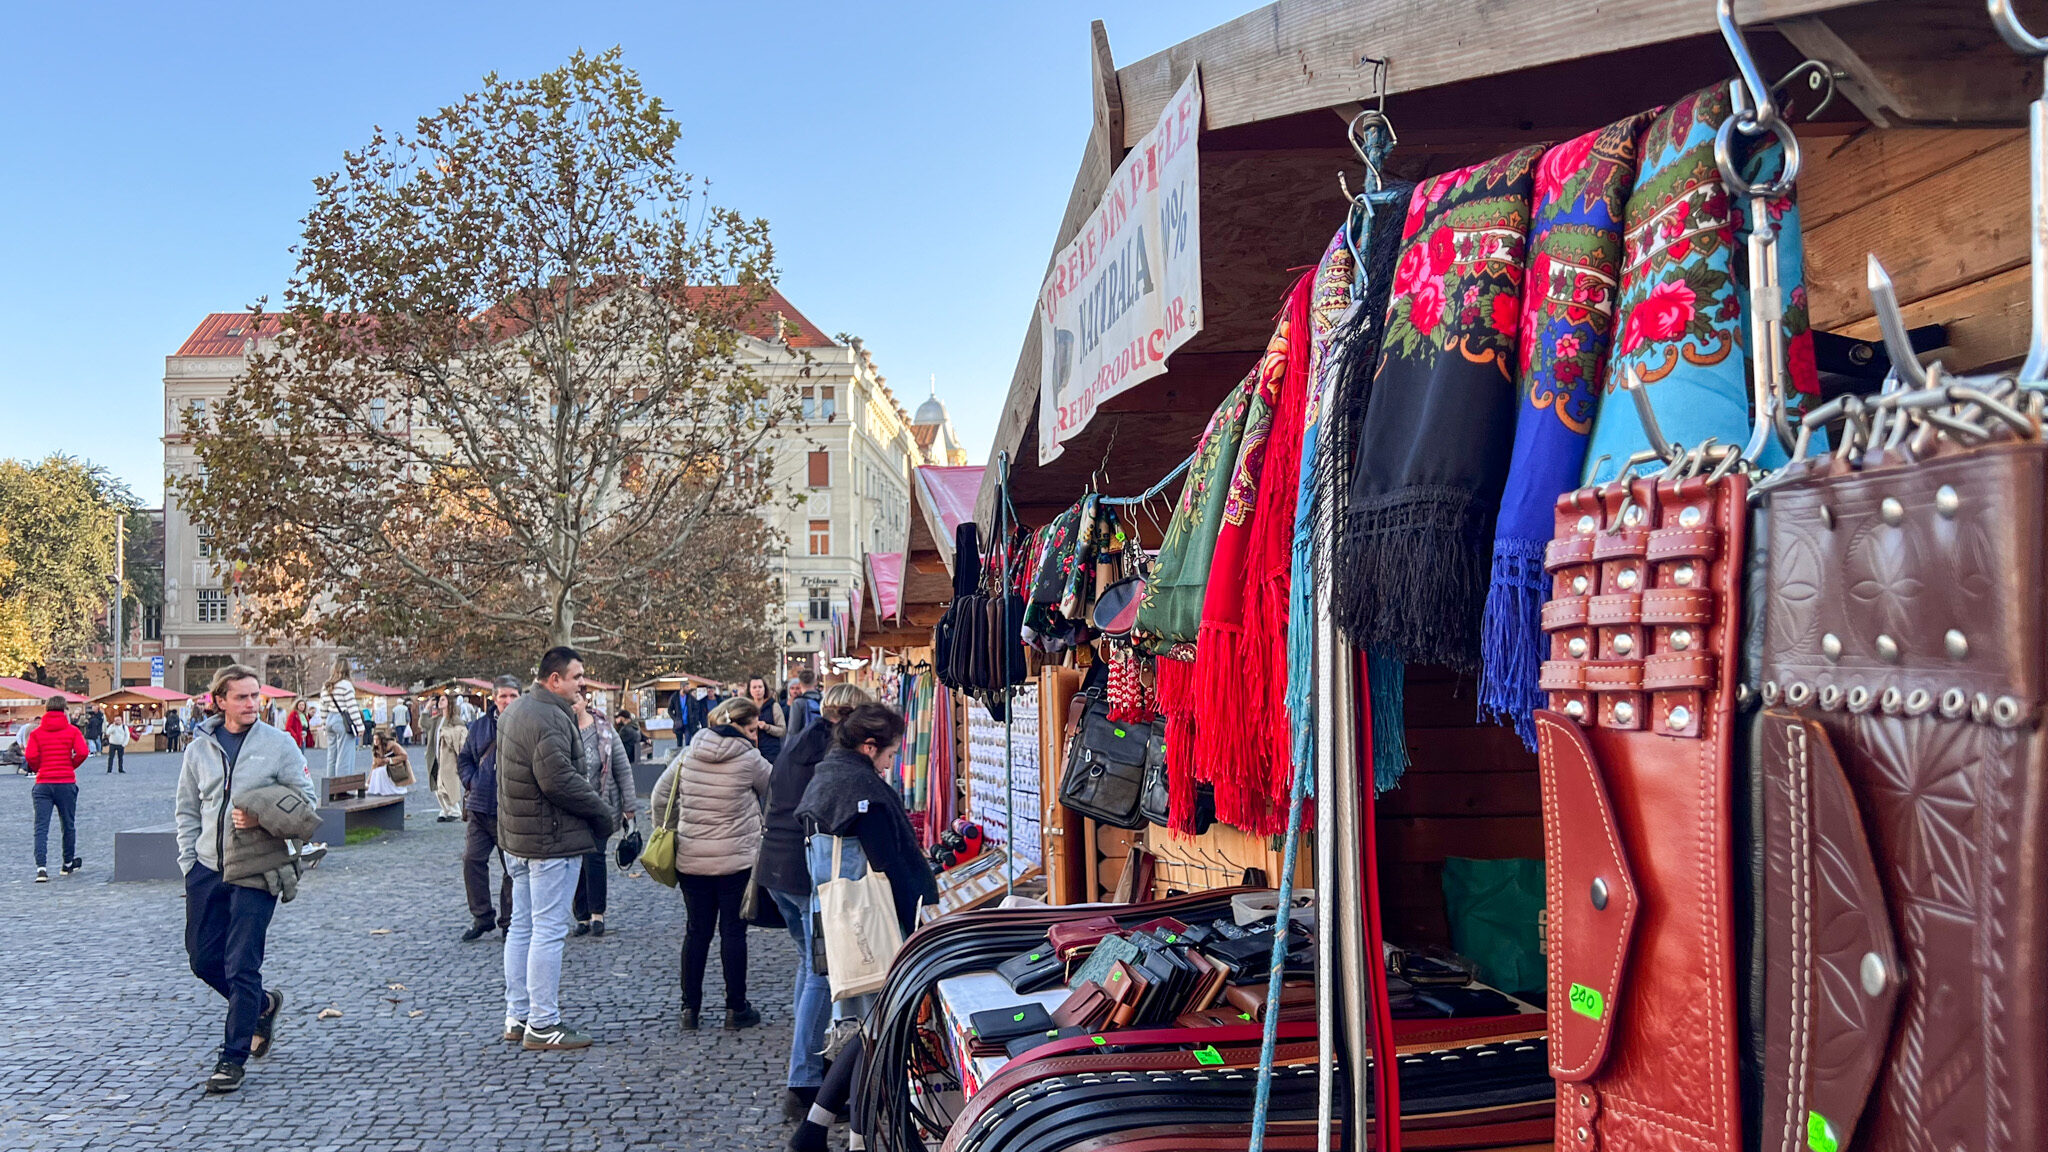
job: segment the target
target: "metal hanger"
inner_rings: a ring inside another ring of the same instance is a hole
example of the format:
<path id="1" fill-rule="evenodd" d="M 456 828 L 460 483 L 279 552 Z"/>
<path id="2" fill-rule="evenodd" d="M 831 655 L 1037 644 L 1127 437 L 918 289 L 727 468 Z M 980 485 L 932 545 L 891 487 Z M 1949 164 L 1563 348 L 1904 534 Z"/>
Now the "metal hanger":
<path id="1" fill-rule="evenodd" d="M 1386 188 L 1383 166 L 1389 153 L 1398 143 L 1398 136 L 1385 112 L 1389 58 L 1364 56 L 1359 63 L 1372 65 L 1376 102 L 1374 107 L 1363 109 L 1352 118 L 1347 127 L 1347 138 L 1367 170 L 1359 192 L 1353 193 L 1344 174 L 1340 170 L 1339 183 L 1349 205 L 1342 241 L 1353 258 L 1354 288 L 1361 298 L 1365 287 L 1366 256 L 1360 245 L 1368 223 L 1379 209 L 1395 207 L 1397 195 Z"/>

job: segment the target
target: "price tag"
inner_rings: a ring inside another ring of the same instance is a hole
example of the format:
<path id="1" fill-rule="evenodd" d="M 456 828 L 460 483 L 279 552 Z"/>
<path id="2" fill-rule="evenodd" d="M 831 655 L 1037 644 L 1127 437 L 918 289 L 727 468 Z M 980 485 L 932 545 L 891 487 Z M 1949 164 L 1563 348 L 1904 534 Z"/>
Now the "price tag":
<path id="1" fill-rule="evenodd" d="M 1839 1152 L 1840 1144 L 1840 1136 L 1832 1124 L 1821 1113 L 1809 1111 L 1807 1119 L 1807 1143 L 1812 1152 Z"/>
<path id="2" fill-rule="evenodd" d="M 1194 1051 L 1194 1055 L 1198 1063 L 1204 1065 L 1218 1065 L 1223 1063 L 1224 1059 L 1213 1045 L 1207 1045 Z"/>
<path id="3" fill-rule="evenodd" d="M 1570 1007 L 1576 1012 L 1595 1021 L 1604 1019 L 1604 996 L 1599 990 L 1577 983 L 1570 984 L 1568 996 Z"/>

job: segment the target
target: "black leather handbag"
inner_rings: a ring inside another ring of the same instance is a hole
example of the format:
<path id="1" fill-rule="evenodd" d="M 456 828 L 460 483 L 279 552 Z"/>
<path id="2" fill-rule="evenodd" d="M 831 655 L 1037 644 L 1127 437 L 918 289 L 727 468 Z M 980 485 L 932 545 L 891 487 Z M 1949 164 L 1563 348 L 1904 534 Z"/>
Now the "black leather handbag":
<path id="1" fill-rule="evenodd" d="M 1140 808 L 1149 764 L 1164 764 L 1163 726 L 1157 722 L 1142 724 L 1110 721 L 1108 702 L 1091 693 L 1071 742 L 1060 790 L 1060 803 L 1082 815 L 1113 827 L 1136 830 L 1148 823 Z"/>
<path id="2" fill-rule="evenodd" d="M 1140 813 L 1148 823 L 1165 827 L 1169 826 L 1169 811 L 1170 797 L 1167 765 L 1163 755 L 1154 761 L 1148 762 L 1143 792 L 1140 803 Z M 1196 787 L 1196 808 L 1194 816 L 1194 832 L 1199 835 L 1208 831 L 1215 821 L 1215 799 L 1213 785 L 1199 782 Z"/>

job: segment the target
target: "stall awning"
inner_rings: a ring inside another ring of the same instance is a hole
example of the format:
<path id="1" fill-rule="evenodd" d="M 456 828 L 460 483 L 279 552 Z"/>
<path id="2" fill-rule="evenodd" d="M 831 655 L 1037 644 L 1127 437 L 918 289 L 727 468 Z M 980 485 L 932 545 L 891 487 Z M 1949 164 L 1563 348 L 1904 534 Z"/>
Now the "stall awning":
<path id="1" fill-rule="evenodd" d="M 187 694 L 165 688 L 150 686 L 129 686 L 93 698 L 91 702 L 97 705 L 180 704 L 192 698 Z"/>
<path id="2" fill-rule="evenodd" d="M 475 678 L 455 678 L 428 686 L 421 694 L 441 695 L 471 692 L 488 695 L 495 689 L 491 681 Z"/>
<path id="3" fill-rule="evenodd" d="M 943 560 L 949 573 L 954 569 L 953 553 L 955 534 L 960 524 L 974 518 L 975 504 L 986 468 L 980 465 L 962 466 L 925 466 L 915 470 L 915 502 L 923 520 L 927 538 Z M 919 535 L 913 528 L 912 539 L 917 540 Z"/>
<path id="4" fill-rule="evenodd" d="M 586 677 L 584 683 L 586 687 L 604 691 L 617 691 L 621 685 L 601 681 L 590 677 Z"/>
<path id="5" fill-rule="evenodd" d="M 413 694 L 408 689 L 391 686 L 368 680 L 358 678 L 351 680 L 358 695 L 369 695 L 383 697 L 401 697 Z"/>
<path id="6" fill-rule="evenodd" d="M 871 613 L 877 622 L 893 621 L 900 610 L 900 591 L 902 583 L 904 552 L 870 553 L 866 558 L 865 567 L 870 594 L 868 598 Z"/>
<path id="7" fill-rule="evenodd" d="M 285 689 L 269 685 L 263 685 L 260 689 L 261 695 L 267 699 L 296 699 L 298 694 Z"/>
<path id="8" fill-rule="evenodd" d="M 44 704 L 51 695 L 62 695 L 68 703 L 87 703 L 87 697 L 67 692 L 55 687 L 16 677 L 0 677 L 0 707 L 19 707 Z"/>

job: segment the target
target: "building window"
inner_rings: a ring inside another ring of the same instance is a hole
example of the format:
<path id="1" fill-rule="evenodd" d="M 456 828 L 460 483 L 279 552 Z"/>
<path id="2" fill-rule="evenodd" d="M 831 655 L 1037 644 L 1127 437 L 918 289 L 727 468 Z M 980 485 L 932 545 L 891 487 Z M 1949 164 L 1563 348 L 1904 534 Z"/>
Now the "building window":
<path id="1" fill-rule="evenodd" d="M 812 519 L 808 523 L 808 554 L 814 556 L 831 555 L 831 525 L 829 520 Z"/>
<path id="2" fill-rule="evenodd" d="M 831 482 L 830 451 L 810 451 L 808 455 L 808 487 L 821 488 L 829 487 Z"/>
<path id="3" fill-rule="evenodd" d="M 187 414 L 187 425 L 196 428 L 202 426 L 206 420 L 208 407 L 206 398 L 193 398 L 188 401 Z"/>
<path id="4" fill-rule="evenodd" d="M 142 615 L 141 639 L 146 642 L 161 642 L 163 638 L 162 621 L 162 604 L 148 604 L 143 606 Z"/>
<path id="5" fill-rule="evenodd" d="M 808 607 L 807 622 L 814 623 L 829 622 L 831 610 L 831 588 L 813 587 L 808 590 Z"/>
<path id="6" fill-rule="evenodd" d="M 217 588 L 201 588 L 196 591 L 197 617 L 199 623 L 225 623 L 228 618 L 228 604 L 225 590 Z"/>
<path id="7" fill-rule="evenodd" d="M 214 553 L 211 541 L 213 534 L 210 529 L 195 526 L 195 534 L 197 542 L 197 553 L 200 558 L 211 558 Z"/>
<path id="8" fill-rule="evenodd" d="M 802 389 L 802 415 L 807 420 L 830 421 L 836 419 L 836 385 L 821 385 L 819 386 L 807 386 Z"/>
<path id="9" fill-rule="evenodd" d="M 196 655 L 188 658 L 185 665 L 183 691 L 189 695 L 200 695 L 209 690 L 212 677 L 217 670 L 235 662 L 235 657 L 226 655 Z"/>
<path id="10" fill-rule="evenodd" d="M 381 431 L 387 428 L 388 410 L 386 398 L 378 397 L 371 400 L 369 406 L 369 417 L 371 426 L 374 430 Z"/>

